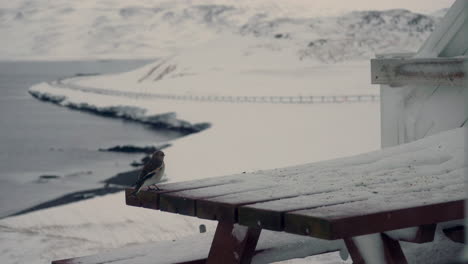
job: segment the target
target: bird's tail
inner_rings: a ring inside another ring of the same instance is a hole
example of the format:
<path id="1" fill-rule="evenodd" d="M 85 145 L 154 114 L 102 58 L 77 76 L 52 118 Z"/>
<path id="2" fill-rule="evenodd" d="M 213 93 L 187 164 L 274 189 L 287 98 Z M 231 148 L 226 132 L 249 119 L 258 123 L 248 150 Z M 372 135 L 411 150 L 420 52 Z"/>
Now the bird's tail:
<path id="1" fill-rule="evenodd" d="M 134 196 L 135 196 L 139 193 L 144 182 L 145 181 L 140 180 L 136 182 L 135 187 L 135 191 L 134 191 L 129 195 Z"/>
<path id="2" fill-rule="evenodd" d="M 130 196 L 137 196 L 137 195 L 140 191 L 140 189 L 137 189 L 131 193 L 130 192 Z"/>
<path id="3" fill-rule="evenodd" d="M 155 173 L 154 171 L 153 171 L 144 176 L 144 177 L 139 179 L 135 184 L 135 191 L 130 194 L 134 196 L 138 194 L 142 188 L 143 184 L 144 186 L 145 181 L 152 177 Z"/>

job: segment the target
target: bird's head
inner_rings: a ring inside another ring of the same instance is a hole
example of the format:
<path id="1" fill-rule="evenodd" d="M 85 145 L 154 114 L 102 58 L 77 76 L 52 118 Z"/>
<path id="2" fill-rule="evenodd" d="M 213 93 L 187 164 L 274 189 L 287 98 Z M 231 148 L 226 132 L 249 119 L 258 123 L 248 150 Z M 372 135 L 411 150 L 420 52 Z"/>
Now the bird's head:
<path id="1" fill-rule="evenodd" d="M 163 160 L 165 155 L 164 152 L 159 150 L 159 151 L 154 152 L 152 156 L 152 159 L 155 160 Z"/>

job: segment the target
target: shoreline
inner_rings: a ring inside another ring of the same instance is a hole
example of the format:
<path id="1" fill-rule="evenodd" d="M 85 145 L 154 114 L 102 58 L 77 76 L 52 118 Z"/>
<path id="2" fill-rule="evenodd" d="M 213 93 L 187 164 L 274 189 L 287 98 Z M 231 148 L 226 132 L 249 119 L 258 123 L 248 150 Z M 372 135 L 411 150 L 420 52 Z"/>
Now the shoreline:
<path id="1" fill-rule="evenodd" d="M 99 116 L 130 121 L 140 124 L 147 125 L 155 129 L 167 129 L 183 133 L 185 137 L 187 135 L 200 132 L 210 127 L 210 123 L 201 123 L 191 124 L 185 121 L 175 119 L 175 113 L 167 113 L 162 115 L 148 116 L 145 115 L 146 109 L 135 107 L 124 107 L 120 108 L 116 107 L 100 108 L 87 104 L 74 104 L 70 102 L 66 102 L 66 96 L 57 96 L 34 90 L 33 88 L 42 84 L 38 84 L 30 88 L 28 92 L 31 96 L 40 101 L 66 107 L 73 110 L 89 113 Z M 54 87 L 53 84 L 49 83 L 47 85 Z"/>
<path id="2" fill-rule="evenodd" d="M 115 152 L 99 153 L 106 149 L 121 145 L 146 146 L 161 147 L 169 141 L 187 135 L 188 131 L 179 130 L 175 132 L 166 128 L 129 120 L 110 121 L 106 116 L 84 111 L 71 111 L 66 108 L 59 109 L 34 98 L 28 92 L 29 88 L 42 82 L 59 80 L 67 76 L 71 77 L 82 76 L 87 70 L 101 74 L 116 74 L 143 66 L 154 60 L 121 60 L 117 59 L 105 60 L 93 60 L 86 61 L 82 60 L 76 62 L 72 61 L 15 61 L 9 62 L 1 61 L 3 69 L 9 69 L 2 72 L 2 76 L 8 77 L 2 86 L 7 97 L 14 97 L 9 105 L 3 105 L 9 112 L 14 113 L 13 118 L 6 118 L 10 123 L 11 136 L 4 137 L 2 142 L 6 144 L 1 158 L 4 165 L 0 181 L 2 186 L 0 219 L 66 204 L 117 192 L 133 184 L 137 178 L 142 159 L 146 155 L 133 152 L 125 154 Z M 43 125 L 34 125 L 40 120 Z M 13 128 L 20 129 L 13 132 Z M 127 174 L 127 178 L 121 176 Z"/>

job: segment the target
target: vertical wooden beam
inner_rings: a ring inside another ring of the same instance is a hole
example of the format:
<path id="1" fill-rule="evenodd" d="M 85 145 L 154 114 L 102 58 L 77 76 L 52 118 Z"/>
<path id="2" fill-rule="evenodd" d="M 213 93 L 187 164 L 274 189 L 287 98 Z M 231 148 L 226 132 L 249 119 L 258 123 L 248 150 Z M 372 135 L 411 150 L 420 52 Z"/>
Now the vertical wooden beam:
<path id="1" fill-rule="evenodd" d="M 406 259 L 399 243 L 397 240 L 394 240 L 381 232 L 380 237 L 382 240 L 382 247 L 385 263 L 390 264 L 406 264 L 408 263 Z M 349 253 L 353 261 L 353 264 L 373 264 L 371 263 L 367 263 L 364 258 L 362 253 L 359 250 L 367 250 L 362 248 L 360 249 L 358 247 L 352 238 L 345 238 L 344 240 Z M 368 250 L 375 250 L 375 248 L 371 248 Z"/>
<path id="2" fill-rule="evenodd" d="M 381 236 L 383 242 L 384 248 L 385 259 L 388 264 L 406 264 L 408 263 L 401 248 L 399 241 L 395 240 L 394 240 L 388 236 L 382 233 Z"/>
<path id="3" fill-rule="evenodd" d="M 364 260 L 361 254 L 360 253 L 358 248 L 352 239 L 353 238 L 345 238 L 344 241 L 350 256 L 353 262 L 353 264 L 365 264 Z"/>
<path id="4" fill-rule="evenodd" d="M 239 225 L 232 222 L 220 221 L 218 224 L 206 264 L 215 264 L 219 263 L 232 264 L 249 264 L 255 252 L 255 249 L 262 229 L 248 227 Z"/>

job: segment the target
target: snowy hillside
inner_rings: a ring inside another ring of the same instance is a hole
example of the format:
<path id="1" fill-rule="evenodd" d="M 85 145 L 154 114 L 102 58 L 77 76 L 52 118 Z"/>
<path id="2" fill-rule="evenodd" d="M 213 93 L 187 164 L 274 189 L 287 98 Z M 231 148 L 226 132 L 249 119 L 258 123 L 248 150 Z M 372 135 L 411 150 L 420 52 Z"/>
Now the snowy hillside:
<path id="1" fill-rule="evenodd" d="M 0 35 L 4 36 L 4 41 L 0 48 L 0 59 L 56 59 L 79 58 L 125 58 L 166 56 L 180 50 L 218 37 L 222 34 L 234 34 L 238 36 L 254 36 L 267 43 L 262 47 L 279 51 L 287 48 L 292 50 L 296 58 L 317 60 L 329 62 L 368 58 L 377 53 L 392 51 L 414 51 L 434 28 L 439 16 L 419 14 L 402 9 L 378 11 L 364 11 L 350 12 L 352 10 L 393 7 L 382 3 L 377 5 L 355 1 L 344 4 L 336 4 L 341 8 L 329 8 L 325 1 L 280 1 L 276 0 L 248 1 L 216 1 L 212 0 L 194 1 L 134 1 L 130 4 L 124 1 L 44 1 L 33 1 L 17 0 L 2 4 L 0 11 Z M 400 5 L 410 8 L 417 6 L 413 0 L 413 4 Z M 437 10 L 435 5 L 433 12 Z"/>

